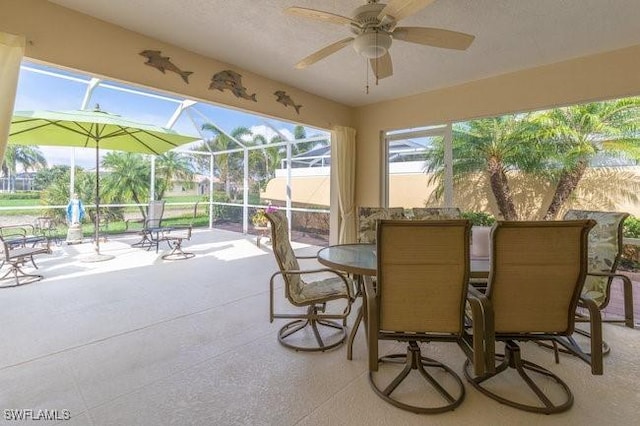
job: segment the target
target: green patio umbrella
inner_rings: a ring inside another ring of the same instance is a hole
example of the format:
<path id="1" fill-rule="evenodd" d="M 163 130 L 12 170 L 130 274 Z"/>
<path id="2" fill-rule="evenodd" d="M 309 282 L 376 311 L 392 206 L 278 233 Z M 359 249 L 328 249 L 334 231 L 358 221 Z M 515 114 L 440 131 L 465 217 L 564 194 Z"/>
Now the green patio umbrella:
<path id="1" fill-rule="evenodd" d="M 158 155 L 184 144 L 197 140 L 200 138 L 180 134 L 172 130 L 158 126 L 135 122 L 122 117 L 102 111 L 97 107 L 92 111 L 81 110 L 73 111 L 16 111 L 13 117 L 8 140 L 8 144 L 86 147 L 96 149 L 96 224 L 99 224 L 99 207 L 100 203 L 99 180 L 99 149 L 104 149 Z M 99 226 L 95 226 L 96 255 L 93 260 L 106 260 L 111 257 L 100 254 L 98 231 Z"/>

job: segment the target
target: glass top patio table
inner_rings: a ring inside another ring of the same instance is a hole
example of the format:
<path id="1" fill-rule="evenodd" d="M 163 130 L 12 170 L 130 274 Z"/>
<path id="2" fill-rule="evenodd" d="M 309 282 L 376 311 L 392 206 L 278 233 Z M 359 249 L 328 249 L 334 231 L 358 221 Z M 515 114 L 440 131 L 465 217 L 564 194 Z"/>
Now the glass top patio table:
<path id="1" fill-rule="evenodd" d="M 361 275 L 375 276 L 377 272 L 376 246 L 373 244 L 363 244 L 349 244 L 329 246 L 320 250 L 317 254 L 318 261 L 322 264 L 331 268 L 354 274 Z M 470 278 L 487 278 L 490 270 L 490 262 L 488 258 L 471 258 L 470 265 Z"/>

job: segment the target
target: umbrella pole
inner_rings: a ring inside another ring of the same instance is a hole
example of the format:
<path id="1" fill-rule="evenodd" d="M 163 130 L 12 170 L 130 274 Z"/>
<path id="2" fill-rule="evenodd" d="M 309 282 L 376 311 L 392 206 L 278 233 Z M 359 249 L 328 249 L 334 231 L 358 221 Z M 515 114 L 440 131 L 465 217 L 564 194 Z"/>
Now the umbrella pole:
<path id="1" fill-rule="evenodd" d="M 96 208 L 95 223 L 95 227 L 94 231 L 95 235 L 95 240 L 96 254 L 100 255 L 99 227 L 100 225 L 100 200 L 99 169 L 99 139 L 96 139 L 96 195 L 95 202 Z"/>
<path id="2" fill-rule="evenodd" d="M 111 255 L 100 254 L 99 228 L 100 224 L 100 196 L 99 173 L 99 138 L 95 138 L 96 146 L 96 187 L 95 185 L 96 192 L 95 201 L 96 209 L 94 229 L 95 247 L 95 254 L 83 259 L 84 262 L 97 262 L 109 260 L 113 259 L 115 257 Z"/>

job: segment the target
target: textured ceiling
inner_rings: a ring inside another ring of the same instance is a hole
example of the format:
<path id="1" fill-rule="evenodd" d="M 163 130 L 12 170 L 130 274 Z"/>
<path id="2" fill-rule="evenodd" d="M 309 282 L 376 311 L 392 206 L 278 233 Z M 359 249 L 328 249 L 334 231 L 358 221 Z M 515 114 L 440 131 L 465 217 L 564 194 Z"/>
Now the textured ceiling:
<path id="1" fill-rule="evenodd" d="M 509 72 L 619 48 L 640 44 L 640 0 L 437 0 L 416 14 L 401 21 L 401 26 L 430 26 L 473 34 L 477 38 L 467 51 L 455 51 L 417 45 L 395 40 L 390 50 L 394 66 L 394 75 L 375 84 L 369 71 L 370 92 L 366 95 L 367 63 L 350 46 L 304 70 L 294 69 L 294 63 L 326 45 L 351 35 L 348 28 L 285 15 L 282 11 L 292 5 L 324 10 L 350 17 L 353 9 L 365 3 L 361 0 L 111 0 L 107 1 L 67 0 L 49 0 L 60 5 L 140 33 L 237 66 L 264 76 L 348 105 L 356 106 L 428 91 Z"/>

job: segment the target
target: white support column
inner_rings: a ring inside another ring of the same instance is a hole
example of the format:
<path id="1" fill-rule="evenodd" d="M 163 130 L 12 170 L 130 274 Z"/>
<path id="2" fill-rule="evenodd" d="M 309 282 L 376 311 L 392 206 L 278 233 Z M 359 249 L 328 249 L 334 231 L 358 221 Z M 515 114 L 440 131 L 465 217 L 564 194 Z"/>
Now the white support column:
<path id="1" fill-rule="evenodd" d="M 213 229 L 213 195 L 214 191 L 213 188 L 214 166 L 214 157 L 212 153 L 210 153 L 210 159 L 209 182 L 209 229 Z"/>
<path id="2" fill-rule="evenodd" d="M 291 186 L 292 182 L 292 145 L 291 141 L 288 141 L 286 147 L 287 168 L 286 191 L 286 215 L 288 220 L 289 228 L 288 232 L 291 237 L 292 217 L 292 213 L 291 209 L 292 205 L 292 190 Z"/>
<path id="3" fill-rule="evenodd" d="M 248 176 L 249 172 L 249 152 L 247 148 L 243 149 L 244 155 L 243 188 L 243 233 L 246 234 L 248 233 L 248 214 L 249 180 Z"/>
<path id="4" fill-rule="evenodd" d="M 452 126 L 450 122 L 446 127 L 444 133 L 444 196 L 445 206 L 449 207 L 453 207 L 453 164 L 452 141 Z"/>
<path id="5" fill-rule="evenodd" d="M 150 159 L 151 164 L 150 183 L 150 189 L 149 193 L 150 195 L 150 200 L 148 201 L 154 201 L 155 199 L 155 164 L 156 156 L 151 154 Z"/>

